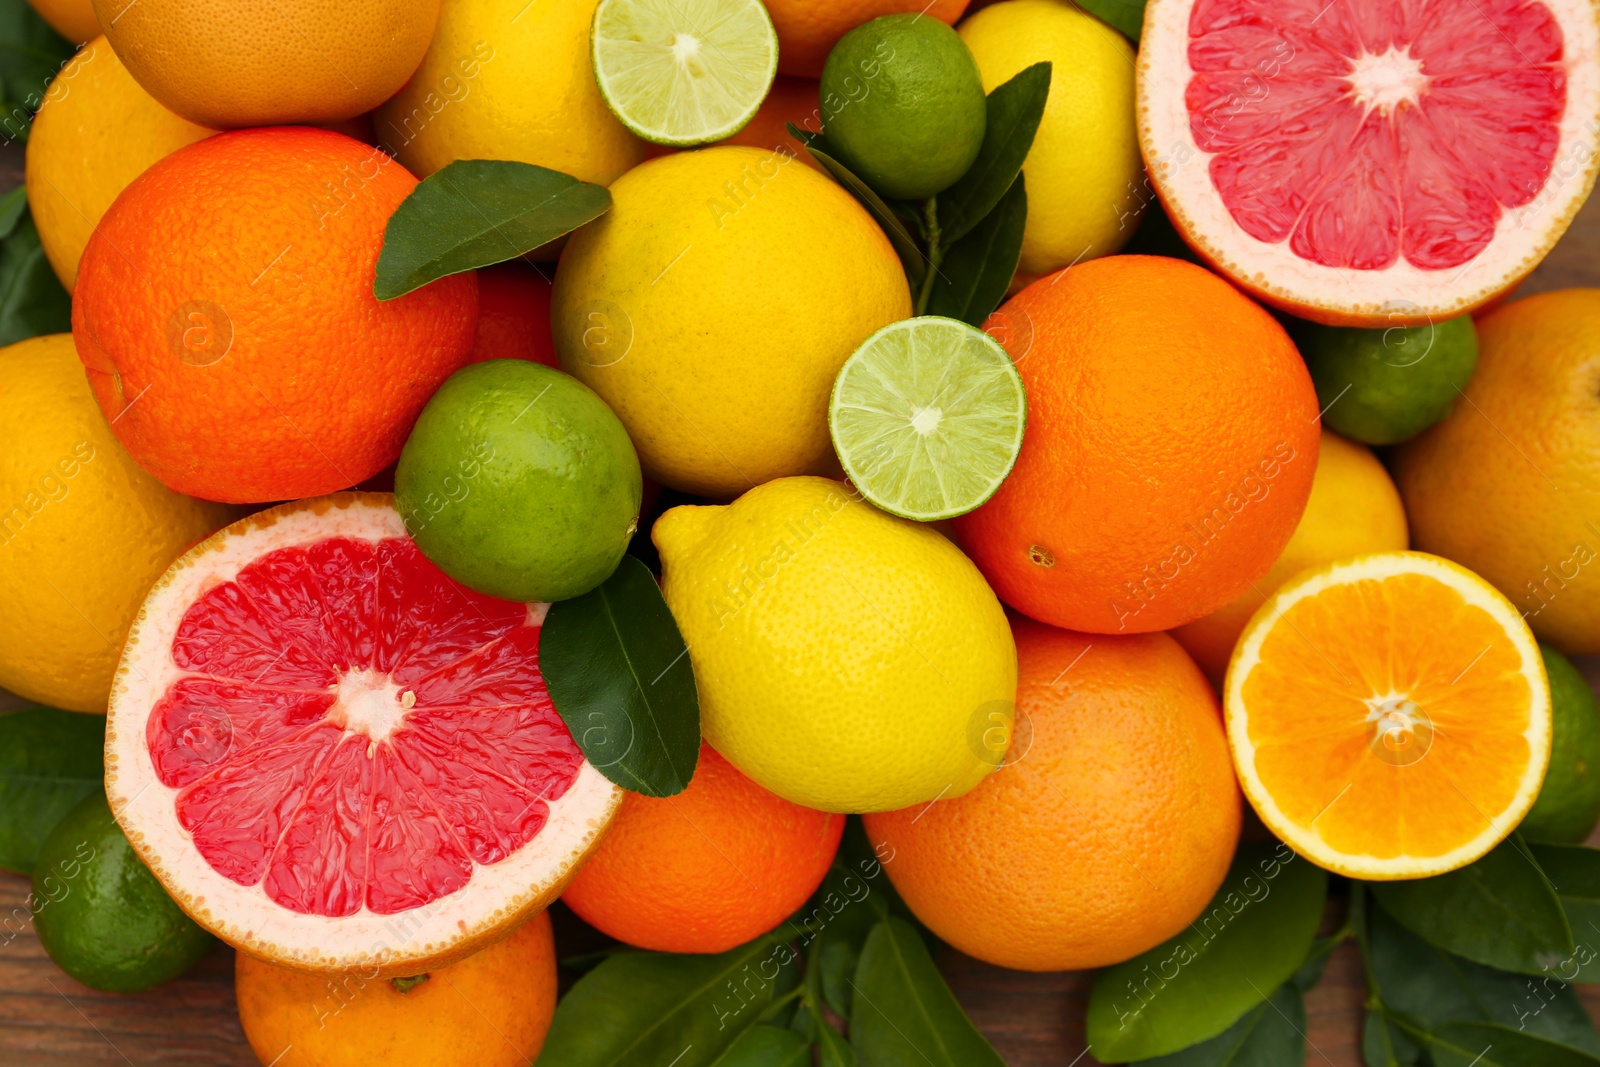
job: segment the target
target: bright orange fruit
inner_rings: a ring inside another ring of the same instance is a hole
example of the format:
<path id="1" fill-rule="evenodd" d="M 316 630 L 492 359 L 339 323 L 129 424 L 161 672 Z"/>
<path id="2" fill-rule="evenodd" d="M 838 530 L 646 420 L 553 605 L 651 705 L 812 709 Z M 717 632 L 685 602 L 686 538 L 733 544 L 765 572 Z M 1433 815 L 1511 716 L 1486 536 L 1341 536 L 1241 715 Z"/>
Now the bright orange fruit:
<path id="1" fill-rule="evenodd" d="M 952 25 L 967 7 L 968 0 L 767 0 L 766 5 L 779 38 L 779 68 L 782 73 L 814 78 L 819 77 L 826 57 L 840 37 L 855 27 L 884 15 L 907 12 L 923 13 Z"/>
<path id="2" fill-rule="evenodd" d="M 552 284 L 546 273 L 530 265 L 513 261 L 478 270 L 479 312 L 476 335 L 468 363 L 507 358 L 527 360 L 560 369 L 554 346 L 550 317 Z"/>

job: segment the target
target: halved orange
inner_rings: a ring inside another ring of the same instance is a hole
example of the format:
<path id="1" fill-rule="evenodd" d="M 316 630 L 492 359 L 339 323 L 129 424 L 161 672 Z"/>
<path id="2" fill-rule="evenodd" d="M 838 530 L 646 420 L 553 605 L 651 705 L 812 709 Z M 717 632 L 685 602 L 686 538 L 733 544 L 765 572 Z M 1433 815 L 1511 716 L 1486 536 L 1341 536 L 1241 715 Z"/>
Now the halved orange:
<path id="1" fill-rule="evenodd" d="M 1485 854 L 1513 830 L 1536 799 L 1548 764 L 1551 742 L 1550 696 L 1544 667 L 1532 632 L 1512 604 L 1481 577 L 1440 557 L 1414 552 L 1387 552 L 1360 556 L 1305 573 L 1287 584 L 1255 614 L 1236 648 L 1226 679 L 1225 710 L 1230 747 L 1244 791 L 1265 824 L 1303 856 L 1334 872 L 1371 881 L 1425 877 L 1462 867 Z"/>

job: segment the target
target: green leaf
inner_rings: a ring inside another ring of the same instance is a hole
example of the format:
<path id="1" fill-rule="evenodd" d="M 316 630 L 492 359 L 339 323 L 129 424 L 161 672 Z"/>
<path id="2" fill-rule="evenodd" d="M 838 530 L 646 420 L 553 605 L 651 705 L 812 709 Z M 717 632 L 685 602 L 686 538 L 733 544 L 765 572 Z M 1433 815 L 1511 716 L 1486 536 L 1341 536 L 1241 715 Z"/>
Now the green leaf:
<path id="1" fill-rule="evenodd" d="M 1481 859 L 1461 869 L 1431 878 L 1371 884 L 1371 892 L 1391 917 L 1441 949 L 1491 967 L 1536 975 L 1574 955 L 1573 935 L 1558 898 L 1538 864 L 1515 833 Z"/>
<path id="2" fill-rule="evenodd" d="M 24 0 L 0 0 L 0 102 L 0 140 L 25 140 L 32 115 L 43 103 L 46 88 L 59 70 L 74 54 L 76 46 L 59 35 L 44 22 Z"/>
<path id="3" fill-rule="evenodd" d="M 0 244 L 0 347 L 38 335 L 70 331 L 70 298 L 60 283 L 44 254 L 31 216 L 25 210 L 19 211 L 15 197 L 26 194 L 20 188 L 7 196 L 0 207 L 0 222 L 9 222 L 8 232 Z"/>
<path id="4" fill-rule="evenodd" d="M 813 1015 L 815 1030 L 815 1041 L 818 1053 L 818 1067 L 858 1067 L 857 1051 L 814 1009 L 809 1009 Z"/>
<path id="5" fill-rule="evenodd" d="M 898 254 L 913 285 L 919 284 L 926 274 L 927 257 L 893 209 L 862 180 L 813 141 L 806 146 L 807 150 L 837 182 L 851 192 L 880 225 Z"/>
<path id="6" fill-rule="evenodd" d="M 553 701 L 586 758 L 615 783 L 631 791 L 657 798 L 681 793 L 693 776 L 700 748 L 700 720 L 696 684 L 684 641 L 649 568 L 635 557 L 625 556 L 612 576 L 588 594 L 552 605 L 543 625 L 539 648 L 540 666 Z"/>
<path id="7" fill-rule="evenodd" d="M 32 708 L 0 715 L 0 868 L 30 875 L 40 846 L 62 817 L 88 795 L 103 788 L 103 760 L 105 716 Z"/>
<path id="8" fill-rule="evenodd" d="M 1489 1023 L 1451 1023 L 1428 1037 L 1429 1053 L 1435 1067 L 1592 1067 L 1600 1063 L 1600 1057 L 1508 1027 Z"/>
<path id="9" fill-rule="evenodd" d="M 1364 1014 L 1362 1052 L 1367 1067 L 1413 1067 L 1417 1062 L 1421 1053 L 1419 1046 L 1414 1042 L 1379 1010 L 1368 1009 Z"/>
<path id="10" fill-rule="evenodd" d="M 1183 932 L 1144 954 L 1102 971 L 1091 988 L 1086 1033 L 1097 1058 L 1109 1062 L 1148 1059 L 1178 1051 L 1222 1033 L 1294 975 L 1305 962 L 1323 912 L 1327 888 L 1327 873 L 1282 844 L 1241 846 L 1226 879 L 1204 911 Z"/>
<path id="11" fill-rule="evenodd" d="M 1146 3 L 1142 0 L 1074 0 L 1080 7 L 1123 33 L 1135 44 L 1139 42 Z"/>
<path id="12" fill-rule="evenodd" d="M 1371 991 L 1389 1012 L 1428 1032 L 1453 1022 L 1492 1022 L 1516 1028 L 1573 1047 L 1600 1053 L 1600 1037 L 1574 990 L 1554 976 L 1538 979 L 1485 967 L 1446 953 L 1398 924 L 1381 907 L 1369 904 L 1367 911 L 1366 957 Z"/>
<path id="13" fill-rule="evenodd" d="M 1011 188 L 993 211 L 974 229 L 946 252 L 933 285 L 926 314 L 948 316 L 978 328 L 1003 301 L 1019 263 L 1027 211 L 1027 198 L 1023 176 L 1018 174 Z"/>
<path id="14" fill-rule="evenodd" d="M 1332 954 L 1348 937 L 1348 931 L 1331 936 L 1317 939 L 1308 952 L 1306 959 L 1292 977 L 1290 981 L 1302 993 L 1309 992 L 1319 982 Z"/>
<path id="15" fill-rule="evenodd" d="M 1555 890 L 1571 927 L 1575 946 L 1573 955 L 1550 969 L 1553 974 L 1567 981 L 1590 983 L 1600 982 L 1600 850 L 1587 847 L 1530 843 L 1529 847 Z"/>
<path id="16" fill-rule="evenodd" d="M 950 248 L 984 221 L 1011 190 L 1031 148 L 1045 108 L 1051 82 L 1052 66 L 1048 61 L 1029 66 L 988 94 L 985 136 L 979 154 L 965 175 L 938 196 L 942 248 Z"/>
<path id="17" fill-rule="evenodd" d="M 1305 1062 L 1306 1009 L 1300 991 L 1291 983 L 1279 987 L 1268 1000 L 1253 1008 L 1220 1035 L 1178 1052 L 1152 1059 L 1138 1061 L 1141 1067 L 1281 1067 Z"/>
<path id="18" fill-rule="evenodd" d="M 10 237 L 27 210 L 28 204 L 25 186 L 18 186 L 0 198 L 0 241 Z"/>
<path id="19" fill-rule="evenodd" d="M 811 1060 L 810 1044 L 800 1035 L 791 1030 L 765 1025 L 755 1025 L 746 1030 L 726 1051 L 713 1062 L 713 1067 L 810 1067 Z"/>
<path id="20" fill-rule="evenodd" d="M 373 290 L 380 300 L 394 299 L 442 277 L 517 258 L 593 220 L 610 208 L 609 190 L 553 170 L 521 162 L 500 160 L 457 160 L 422 181 L 398 207 L 388 221 Z"/>
<path id="21" fill-rule="evenodd" d="M 923 939 L 909 922 L 890 915 L 874 926 L 866 941 L 854 981 L 854 1013 L 851 1025 L 851 1041 L 862 1067 L 1003 1067 L 1003 1061 L 970 1021 L 938 971 Z"/>
<path id="22" fill-rule="evenodd" d="M 720 955 L 678 955 L 659 953 L 616 954 L 582 977 L 559 1003 L 552 1026 L 538 1062 L 539 1067 L 633 1067 L 638 1064 L 672 1064 L 676 1067 L 705 1067 L 715 1063 L 745 1031 L 756 1025 L 761 1012 L 775 997 L 782 970 L 799 966 L 797 955 L 786 940 L 793 932 L 788 926 Z"/>

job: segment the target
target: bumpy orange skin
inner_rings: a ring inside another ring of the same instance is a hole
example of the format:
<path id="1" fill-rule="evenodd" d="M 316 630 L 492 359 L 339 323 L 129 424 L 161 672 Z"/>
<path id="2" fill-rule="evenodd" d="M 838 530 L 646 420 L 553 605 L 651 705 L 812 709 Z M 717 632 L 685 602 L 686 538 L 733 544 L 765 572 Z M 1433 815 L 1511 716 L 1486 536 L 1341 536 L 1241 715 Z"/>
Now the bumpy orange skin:
<path id="1" fill-rule="evenodd" d="M 1287 543 L 1305 507 L 1317 463 L 1319 420 L 1314 386 L 1291 340 L 1271 316 L 1220 278 L 1193 264 L 1156 256 L 1115 256 L 1087 262 L 1042 278 L 1003 305 L 986 327 L 1013 355 L 1028 393 L 1029 417 L 1023 448 L 1012 474 L 988 503 L 953 524 L 961 543 L 1005 603 L 1051 625 L 1095 633 L 1134 633 L 1169 629 L 1226 605 L 1265 573 Z"/>
<path id="2" fill-rule="evenodd" d="M 541 911 L 507 938 L 460 961 L 430 972 L 427 980 L 402 993 L 390 979 L 364 973 L 310 975 L 273 966 L 239 952 L 236 958 L 236 997 L 241 1025 L 257 1058 L 276 1067 L 354 1067 L 367 1064 L 414 1063 L 442 1067 L 525 1067 L 538 1055 L 551 1024 L 557 998 L 557 974 L 553 939 L 548 914 Z"/>
<path id="3" fill-rule="evenodd" d="M 819 77 L 829 51 L 846 32 L 879 16 L 907 12 L 920 12 L 950 24 L 954 23 L 966 9 L 969 0 L 817 0 L 768 0 L 766 5 L 779 39 L 779 68 L 782 73 L 814 78 Z"/>
<path id="4" fill-rule="evenodd" d="M 1019 657 L 1018 724 L 1006 764 L 961 798 L 862 818 L 893 885 L 916 914 L 935 934 L 969 955 L 1006 968 L 1037 971 L 1095 968 L 1126 960 L 1182 930 L 1205 907 L 1227 872 L 1240 832 L 1241 805 L 1216 697 L 1191 659 L 1165 634 L 1115 637 L 1081 635 L 1020 618 L 1013 621 Z"/>
<path id="5" fill-rule="evenodd" d="M 73 306 L 73 337 L 99 403 L 118 438 L 139 463 L 172 489 L 206 499 L 242 503 L 309 497 L 345 488 L 371 476 L 396 458 L 417 415 L 441 381 L 466 361 L 477 319 L 477 282 L 471 274 L 451 276 L 393 301 L 378 302 L 372 290 L 388 217 L 418 183 L 386 154 L 342 135 L 316 129 L 279 127 L 232 132 L 196 143 L 161 160 L 132 183 L 109 209 L 82 256 Z"/>
<path id="6" fill-rule="evenodd" d="M 542 271 L 529 265 L 513 261 L 478 270 L 479 313 L 475 340 L 467 362 L 474 363 L 497 359 L 518 359 L 536 362 L 559 370 L 559 360 L 555 352 L 550 317 L 552 285 L 548 266 Z"/>
<path id="7" fill-rule="evenodd" d="M 716 953 L 726 951 L 774 928 L 797 909 L 818 887 L 832 862 L 844 828 L 844 816 L 816 811 L 786 801 L 754 783 L 707 745 L 702 745 L 699 766 L 686 791 L 659 800 L 629 793 L 601 843 L 567 887 L 562 899 L 584 920 L 612 937 L 647 950 L 681 953 Z"/>

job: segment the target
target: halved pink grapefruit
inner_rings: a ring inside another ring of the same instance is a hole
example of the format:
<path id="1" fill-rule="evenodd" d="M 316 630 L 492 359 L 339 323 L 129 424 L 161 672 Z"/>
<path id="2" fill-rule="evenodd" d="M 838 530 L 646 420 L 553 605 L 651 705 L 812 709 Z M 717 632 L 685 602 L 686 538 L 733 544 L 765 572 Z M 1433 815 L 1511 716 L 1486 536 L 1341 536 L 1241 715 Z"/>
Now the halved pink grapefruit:
<path id="1" fill-rule="evenodd" d="M 1175 226 L 1212 265 L 1264 300 L 1301 316 L 1332 324 L 1371 326 L 1418 324 L 1458 315 L 1488 303 L 1532 270 L 1562 234 L 1594 184 L 1600 131 L 1600 25 L 1593 0 L 1149 0 L 1138 63 L 1138 120 L 1142 149 L 1152 181 Z"/>
<path id="2" fill-rule="evenodd" d="M 213 933 L 254 957 L 301 969 L 402 976 L 446 964 L 503 935 L 554 899 L 615 814 L 622 792 L 585 761 L 552 703 L 539 670 L 538 645 L 546 605 L 507 603 L 472 592 L 447 578 L 418 552 L 388 494 L 347 493 L 268 509 L 222 530 L 179 559 L 150 593 L 129 635 L 110 702 L 106 754 L 108 797 L 134 848 L 182 908 Z"/>

